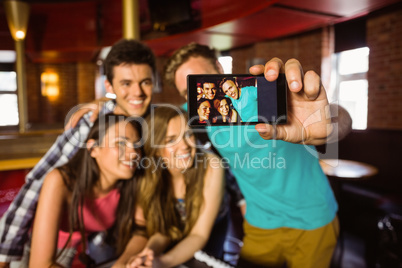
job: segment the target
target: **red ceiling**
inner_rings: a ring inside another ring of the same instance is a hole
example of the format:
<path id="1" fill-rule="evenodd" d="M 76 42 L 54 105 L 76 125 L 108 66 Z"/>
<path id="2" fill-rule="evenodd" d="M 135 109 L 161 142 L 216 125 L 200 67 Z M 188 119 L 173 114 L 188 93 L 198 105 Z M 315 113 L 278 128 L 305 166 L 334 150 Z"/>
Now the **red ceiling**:
<path id="1" fill-rule="evenodd" d="M 151 32 L 152 27 L 147 6 L 147 0 L 140 0 L 140 23 L 144 41 L 150 45 L 157 55 L 167 55 L 182 45 L 193 41 L 209 45 L 219 50 L 225 50 L 248 45 L 263 40 L 277 38 L 321 27 L 357 17 L 401 1 L 399 0 L 255 0 L 251 1 L 237 0 L 192 0 L 193 6 L 198 7 L 201 13 L 202 25 L 195 30 L 173 35 Z M 93 60 L 102 47 L 109 46 L 122 37 L 121 0 L 106 0 L 68 1 L 60 2 L 41 0 L 26 0 L 30 3 L 31 9 L 26 44 L 27 55 L 33 62 L 71 62 L 81 60 Z M 14 44 L 8 29 L 3 7 L 0 6 L 0 49 L 14 49 Z"/>

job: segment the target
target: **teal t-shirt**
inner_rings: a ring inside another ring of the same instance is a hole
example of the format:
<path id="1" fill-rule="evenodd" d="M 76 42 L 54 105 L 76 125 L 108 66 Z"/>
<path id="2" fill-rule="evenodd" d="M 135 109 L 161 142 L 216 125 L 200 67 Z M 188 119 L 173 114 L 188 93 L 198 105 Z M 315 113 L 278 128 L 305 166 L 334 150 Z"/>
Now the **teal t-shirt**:
<path id="1" fill-rule="evenodd" d="M 260 228 L 269 229 L 287 227 L 308 230 L 319 228 L 331 222 L 335 216 L 338 206 L 328 181 L 319 164 L 318 154 L 313 146 L 307 146 L 280 141 L 262 139 L 252 126 L 215 126 L 207 128 L 209 137 L 215 147 L 223 157 L 223 161 L 228 162 L 246 200 L 246 220 L 252 225 Z"/>
<path id="2" fill-rule="evenodd" d="M 258 116 L 257 93 L 257 88 L 253 86 L 247 86 L 249 87 L 245 87 L 241 88 L 241 93 L 239 99 L 236 99 L 230 98 L 234 107 L 236 110 L 240 115 L 241 119 L 245 122 L 258 121 Z"/>

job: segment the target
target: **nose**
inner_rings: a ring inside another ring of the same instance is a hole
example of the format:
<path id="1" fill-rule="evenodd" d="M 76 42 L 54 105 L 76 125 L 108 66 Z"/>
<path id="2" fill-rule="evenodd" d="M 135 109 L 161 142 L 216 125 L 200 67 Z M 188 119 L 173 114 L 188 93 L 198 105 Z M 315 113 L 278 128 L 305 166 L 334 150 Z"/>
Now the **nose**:
<path id="1" fill-rule="evenodd" d="M 134 96 L 140 96 L 144 95 L 144 92 L 140 84 L 138 83 L 133 83 L 129 89 L 129 95 Z"/>
<path id="2" fill-rule="evenodd" d="M 140 149 L 135 147 L 133 143 L 130 143 L 128 141 L 124 149 L 125 151 L 125 155 L 127 159 L 131 160 L 136 159 L 140 156 L 141 152 Z"/>
<path id="3" fill-rule="evenodd" d="M 191 146 L 188 140 L 183 136 L 179 142 L 178 147 L 182 150 L 186 150 L 190 148 Z"/>

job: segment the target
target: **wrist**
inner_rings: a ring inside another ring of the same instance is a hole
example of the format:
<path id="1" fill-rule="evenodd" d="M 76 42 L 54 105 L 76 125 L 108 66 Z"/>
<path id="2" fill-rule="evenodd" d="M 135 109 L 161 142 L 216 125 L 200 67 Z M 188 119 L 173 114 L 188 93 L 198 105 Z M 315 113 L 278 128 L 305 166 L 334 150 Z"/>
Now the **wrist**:
<path id="1" fill-rule="evenodd" d="M 157 261 L 161 268 L 162 267 L 172 267 L 173 260 L 169 255 L 163 254 L 158 257 L 157 256 Z"/>

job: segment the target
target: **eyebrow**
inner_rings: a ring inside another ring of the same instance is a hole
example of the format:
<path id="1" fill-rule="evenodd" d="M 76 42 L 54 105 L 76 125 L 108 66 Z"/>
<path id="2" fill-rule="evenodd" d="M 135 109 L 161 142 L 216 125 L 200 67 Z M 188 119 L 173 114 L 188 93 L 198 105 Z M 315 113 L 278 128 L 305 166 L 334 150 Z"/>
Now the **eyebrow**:
<path id="1" fill-rule="evenodd" d="M 129 83 L 130 83 L 133 81 L 129 79 L 123 79 L 119 81 L 120 84 Z"/>
<path id="2" fill-rule="evenodd" d="M 139 82 L 141 83 L 145 81 L 149 81 L 147 80 L 152 81 L 153 80 L 152 77 L 147 77 L 143 79 Z"/>
<path id="3" fill-rule="evenodd" d="M 174 135 L 170 135 L 165 137 L 165 141 L 168 140 L 172 139 L 176 139 L 177 137 L 177 136 L 175 133 Z"/>

